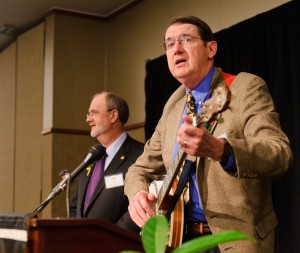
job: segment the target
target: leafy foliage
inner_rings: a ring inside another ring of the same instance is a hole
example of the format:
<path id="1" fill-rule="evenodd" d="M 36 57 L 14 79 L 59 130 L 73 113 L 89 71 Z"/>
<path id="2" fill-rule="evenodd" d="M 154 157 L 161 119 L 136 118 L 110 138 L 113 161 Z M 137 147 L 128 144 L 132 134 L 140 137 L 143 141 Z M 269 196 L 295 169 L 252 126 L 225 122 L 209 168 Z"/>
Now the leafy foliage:
<path id="1" fill-rule="evenodd" d="M 168 222 L 164 215 L 157 215 L 150 218 L 145 224 L 142 230 L 142 242 L 146 253 L 163 253 L 166 251 L 168 236 Z M 238 240 L 250 240 L 254 241 L 254 239 L 239 232 L 230 230 L 218 234 L 212 235 L 208 235 L 197 238 L 184 243 L 179 247 L 173 250 L 172 253 L 197 253 L 214 247 L 222 243 Z M 123 251 L 120 253 L 141 253 L 134 251 Z"/>

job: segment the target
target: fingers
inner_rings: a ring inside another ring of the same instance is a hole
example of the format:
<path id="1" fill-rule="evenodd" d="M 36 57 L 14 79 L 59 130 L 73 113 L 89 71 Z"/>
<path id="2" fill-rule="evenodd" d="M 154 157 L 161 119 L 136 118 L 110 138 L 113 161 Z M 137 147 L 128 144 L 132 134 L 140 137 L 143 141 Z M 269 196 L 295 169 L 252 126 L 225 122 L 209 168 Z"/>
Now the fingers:
<path id="1" fill-rule="evenodd" d="M 134 195 L 131 199 L 128 207 L 129 213 L 133 221 L 140 227 L 142 227 L 147 220 L 156 213 L 154 211 L 151 207 L 152 204 L 156 199 L 154 195 L 149 193 L 145 191 L 141 191 Z"/>
<path id="2" fill-rule="evenodd" d="M 183 124 L 180 128 L 178 132 L 177 139 L 178 144 L 182 147 L 185 152 L 194 150 L 195 149 L 197 144 L 200 143 L 203 136 L 202 137 L 202 132 L 203 130 L 199 128 L 197 128 L 187 124 Z M 188 120 L 191 120 L 189 119 L 191 118 L 187 117 Z"/>
<path id="3" fill-rule="evenodd" d="M 155 215 L 156 214 L 155 211 L 155 203 L 157 199 L 153 194 L 149 193 L 148 192 L 149 208 L 145 209 L 145 210 L 150 217 Z"/>
<path id="4" fill-rule="evenodd" d="M 184 152 L 190 155 L 195 156 L 200 156 L 200 154 L 202 154 L 204 148 L 205 148 L 204 144 L 208 135 L 212 135 L 205 128 L 201 127 L 195 127 L 189 124 L 183 124 L 182 124 L 178 132 L 177 139 L 177 141 L 180 146 Z M 186 123 L 188 123 L 191 121 L 191 117 L 183 117 L 183 121 L 184 119 Z"/>
<path id="5" fill-rule="evenodd" d="M 184 115 L 182 118 L 183 119 L 185 123 L 190 124 L 192 124 L 193 121 L 191 117 L 187 116 Z"/>

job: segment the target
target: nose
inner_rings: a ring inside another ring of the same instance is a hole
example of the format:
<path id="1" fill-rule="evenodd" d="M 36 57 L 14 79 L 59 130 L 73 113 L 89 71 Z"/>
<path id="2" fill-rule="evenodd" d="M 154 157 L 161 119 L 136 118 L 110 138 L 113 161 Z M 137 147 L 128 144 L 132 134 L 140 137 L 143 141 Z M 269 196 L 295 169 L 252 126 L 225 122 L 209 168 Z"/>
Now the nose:
<path id="1" fill-rule="evenodd" d="M 180 51 L 184 50 L 183 49 L 182 43 L 178 40 L 176 40 L 174 46 L 174 52 Z"/>
<path id="2" fill-rule="evenodd" d="M 90 122 L 92 120 L 92 116 L 89 114 L 87 114 L 86 117 L 86 122 Z"/>

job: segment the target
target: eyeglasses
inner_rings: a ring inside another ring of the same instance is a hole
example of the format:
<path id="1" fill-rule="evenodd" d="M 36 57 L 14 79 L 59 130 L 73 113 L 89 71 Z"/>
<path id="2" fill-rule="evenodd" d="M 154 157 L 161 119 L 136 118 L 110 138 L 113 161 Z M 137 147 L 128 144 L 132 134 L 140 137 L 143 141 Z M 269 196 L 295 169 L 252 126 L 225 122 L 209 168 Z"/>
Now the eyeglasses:
<path id="1" fill-rule="evenodd" d="M 86 118 L 91 117 L 93 117 L 99 114 L 100 113 L 109 112 L 113 110 L 99 111 L 93 111 L 95 110 L 91 111 L 86 114 Z"/>
<path id="2" fill-rule="evenodd" d="M 202 40 L 201 38 L 189 35 L 190 34 L 182 34 L 176 39 L 172 38 L 167 40 L 162 43 L 162 48 L 163 46 L 164 51 L 168 51 L 173 49 L 175 45 L 176 41 L 177 41 L 184 47 L 191 47 L 194 43 L 195 39 L 199 39 Z"/>

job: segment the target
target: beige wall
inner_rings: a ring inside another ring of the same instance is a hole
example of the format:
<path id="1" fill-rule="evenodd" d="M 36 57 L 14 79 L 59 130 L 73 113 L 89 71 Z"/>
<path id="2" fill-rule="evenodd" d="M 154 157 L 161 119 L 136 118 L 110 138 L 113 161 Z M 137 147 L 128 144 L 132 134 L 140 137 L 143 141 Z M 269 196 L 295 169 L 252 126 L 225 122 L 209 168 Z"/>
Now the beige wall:
<path id="1" fill-rule="evenodd" d="M 4 51 L 0 53 L 0 115 L 2 119 L 0 125 L 0 192 L 0 211 L 15 212 L 30 212 L 49 195 L 51 190 L 59 181 L 58 172 L 63 169 L 73 170 L 82 160 L 85 154 L 96 141 L 85 133 L 88 129 L 85 119 L 91 96 L 102 90 L 111 90 L 121 95 L 128 101 L 131 111 L 128 125 L 138 124 L 144 121 L 145 113 L 144 81 L 145 77 L 145 60 L 155 58 L 163 54 L 160 46 L 166 25 L 173 16 L 190 14 L 199 16 L 209 23 L 215 32 L 278 6 L 289 1 L 283 0 L 262 1 L 258 0 L 192 0 L 185 1 L 173 0 L 144 0 L 127 11 L 107 22 L 91 19 L 59 14 L 48 15 L 43 23 L 26 32 Z M 43 217 L 65 216 L 65 193 L 61 195 L 47 206 L 43 212 Z M 131 136 L 143 141 L 143 128 L 129 130 Z"/>
<path id="2" fill-rule="evenodd" d="M 49 127 L 78 129 L 88 129 L 84 119 L 87 111 L 91 96 L 95 93 L 105 89 L 104 77 L 105 41 L 105 24 L 97 20 L 55 14 L 51 15 L 46 18 L 46 43 L 45 72 L 47 71 L 45 78 L 45 104 L 44 102 L 45 112 L 50 112 L 44 114 L 44 129 Z"/>
<path id="3" fill-rule="evenodd" d="M 16 76 L 16 43 L 12 43 L 5 51 L 0 54 L 0 116 L 1 120 L 0 125 L 0 176 L 0 211 L 7 210 L 11 211 L 14 207 L 14 182 L 15 168 L 14 164 L 15 160 L 14 154 L 15 148 L 14 146 L 15 142 L 15 110 Z"/>
<path id="4" fill-rule="evenodd" d="M 42 123 L 43 87 L 41 84 L 43 81 L 43 66 L 44 60 L 43 56 L 44 48 L 44 25 L 41 24 L 30 31 L 20 36 L 17 43 L 17 64 L 16 97 L 16 107 L 15 158 L 15 192 L 14 201 L 15 209 L 26 212 L 32 208 L 32 203 L 37 203 L 40 199 L 41 173 L 41 162 L 42 158 L 41 153 L 41 133 Z M 28 188 L 28 192 L 23 190 Z"/>

